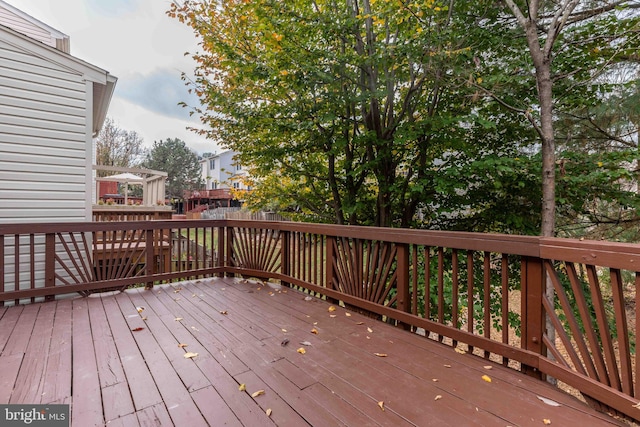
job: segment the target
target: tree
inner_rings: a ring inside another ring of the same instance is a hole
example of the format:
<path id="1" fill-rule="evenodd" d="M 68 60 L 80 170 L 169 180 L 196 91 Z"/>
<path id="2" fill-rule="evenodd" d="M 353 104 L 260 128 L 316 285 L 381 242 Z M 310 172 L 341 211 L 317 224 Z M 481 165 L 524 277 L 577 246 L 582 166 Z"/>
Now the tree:
<path id="1" fill-rule="evenodd" d="M 510 9 L 496 7 L 496 2 L 330 0 L 277 2 L 273 0 L 238 1 L 203 1 L 174 4 L 169 14 L 189 24 L 202 40 L 203 52 L 193 55 L 199 64 L 190 87 L 200 97 L 203 107 L 198 110 L 213 136 L 240 153 L 242 163 L 252 165 L 257 192 L 249 200 L 267 206 L 297 212 L 302 218 L 336 223 L 408 226 L 535 234 L 555 228 L 555 184 L 564 203 L 559 212 L 570 220 L 587 217 L 585 199 L 620 200 L 620 191 L 606 177 L 624 177 L 623 150 L 602 159 L 603 145 L 591 150 L 568 150 L 573 135 L 582 134 L 590 120 L 568 119 L 582 113 L 595 124 L 594 108 L 587 113 L 584 107 L 599 106 L 618 89 L 603 82 L 603 71 L 611 67 L 606 58 L 632 57 L 635 38 L 624 38 L 635 21 L 605 11 L 598 17 L 579 14 L 586 11 L 569 3 L 539 2 L 537 27 L 542 45 L 548 40 L 552 90 L 551 107 L 536 94 L 549 92 L 545 82 L 537 84 L 547 61 L 528 54 L 535 41 L 526 37 Z M 562 166 L 554 155 L 559 138 L 567 161 L 574 154 L 613 173 L 584 175 L 581 182 L 568 173 L 580 173 L 569 160 Z M 566 21 L 553 13 L 555 4 L 572 8 Z M 546 172 L 537 177 L 531 173 L 538 167 Z M 554 173 L 564 166 L 557 184 Z M 580 192 L 569 188 L 579 182 Z M 576 140 L 573 148 L 587 144 Z"/>
<path id="2" fill-rule="evenodd" d="M 202 185 L 201 170 L 197 154 L 192 150 L 186 146 L 185 142 L 177 138 L 167 138 L 166 140 L 154 141 L 153 146 L 148 153 L 146 158 L 143 163 L 143 167 L 155 170 L 163 171 L 168 173 L 166 188 L 167 196 L 172 199 L 182 199 L 185 190 L 191 190 L 198 189 Z"/>
<path id="3" fill-rule="evenodd" d="M 228 146 L 241 153 L 243 164 L 251 164 L 258 183 L 276 170 L 285 178 L 291 203 L 314 218 L 326 219 L 325 211 L 337 223 L 410 226 L 419 207 L 428 208 L 424 200 L 435 193 L 433 163 L 449 149 L 448 145 L 462 129 L 458 123 L 475 119 L 459 107 L 460 103 L 440 102 L 467 96 L 468 87 L 451 87 L 451 71 L 464 57 L 463 43 L 452 38 L 450 14 L 432 2 L 424 7 L 397 7 L 394 3 L 346 0 L 317 2 L 264 0 L 255 2 L 231 1 L 221 4 L 215 1 L 191 2 L 173 6 L 170 15 L 188 23 L 203 40 L 204 53 L 194 56 L 199 64 L 192 87 L 207 108 L 198 111 L 203 119 Z M 424 22 L 430 25 L 429 32 L 422 29 Z"/>
<path id="4" fill-rule="evenodd" d="M 104 166 L 131 167 L 135 167 L 139 165 L 143 159 L 145 150 L 142 145 L 143 141 L 141 137 L 134 131 L 127 131 L 119 127 L 112 118 L 107 117 L 103 126 L 96 139 L 96 164 Z"/>

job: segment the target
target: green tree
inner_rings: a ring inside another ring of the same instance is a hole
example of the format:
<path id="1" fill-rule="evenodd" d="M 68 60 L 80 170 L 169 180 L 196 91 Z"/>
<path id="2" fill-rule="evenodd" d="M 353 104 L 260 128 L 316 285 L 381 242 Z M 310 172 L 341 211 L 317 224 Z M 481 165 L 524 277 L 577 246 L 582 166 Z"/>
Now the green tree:
<path id="1" fill-rule="evenodd" d="M 631 57 L 626 47 L 634 39 L 617 36 L 634 27 L 631 18 L 623 20 L 604 9 L 602 15 L 579 15 L 590 9 L 548 2 L 539 11 L 540 43 L 548 43 L 554 56 L 552 109 L 536 95 L 540 85 L 535 60 L 529 52 L 535 41 L 523 37 L 521 23 L 509 10 L 489 1 L 465 2 L 358 0 L 288 1 L 262 0 L 239 1 L 203 1 L 174 4 L 169 14 L 190 25 L 202 40 L 203 52 L 193 56 L 198 62 L 192 88 L 205 106 L 198 111 L 211 130 L 207 133 L 240 153 L 242 163 L 252 165 L 256 192 L 249 200 L 262 206 L 297 212 L 301 218 L 338 223 L 434 227 L 536 234 L 555 222 L 542 223 L 543 214 L 556 199 L 542 182 L 560 168 L 553 145 L 561 136 L 564 158 L 570 155 L 568 139 L 557 131 L 559 122 L 602 103 L 618 89 L 602 80 L 606 56 L 616 49 Z M 620 199 L 604 174 L 593 174 L 580 184 L 581 192 L 565 191 L 577 181 L 563 178 L 558 191 L 566 201 L 560 213 L 583 217 L 585 192 L 598 191 L 598 199 Z M 608 157 L 606 168 L 623 177 L 620 155 Z M 569 18 L 554 18 L 554 6 L 567 8 Z M 595 164 L 600 148 L 582 152 Z M 586 120 L 573 120 L 569 126 L 586 130 Z M 540 132 L 556 125 L 552 141 Z M 617 37 L 588 38 L 602 30 Z M 594 55 L 596 39 L 602 52 Z M 566 163 L 565 174 L 575 171 Z"/>
<path id="2" fill-rule="evenodd" d="M 177 138 L 169 138 L 159 141 L 154 141 L 152 148 L 150 149 L 144 162 L 143 167 L 155 170 L 163 171 L 168 173 L 168 178 L 166 184 L 166 192 L 168 197 L 172 199 L 182 199 L 185 190 L 199 189 L 202 184 L 201 171 L 197 155 L 194 151 L 187 147 L 185 142 Z"/>

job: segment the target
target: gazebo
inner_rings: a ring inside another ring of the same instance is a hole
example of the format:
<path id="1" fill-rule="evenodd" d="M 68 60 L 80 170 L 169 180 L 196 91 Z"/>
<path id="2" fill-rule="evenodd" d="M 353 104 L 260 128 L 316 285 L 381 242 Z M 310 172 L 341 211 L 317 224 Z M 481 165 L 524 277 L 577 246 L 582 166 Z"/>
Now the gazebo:
<path id="1" fill-rule="evenodd" d="M 129 168 L 109 166 L 94 165 L 94 170 L 98 171 L 119 172 L 116 174 L 104 177 L 95 177 L 96 189 L 96 204 L 99 196 L 98 186 L 100 182 L 116 182 L 125 184 L 125 204 L 127 204 L 128 194 L 128 187 L 130 184 L 135 185 L 142 185 L 143 194 L 142 201 L 142 206 L 149 206 L 164 205 L 165 195 L 165 185 L 168 174 L 166 172 L 140 168 Z"/>

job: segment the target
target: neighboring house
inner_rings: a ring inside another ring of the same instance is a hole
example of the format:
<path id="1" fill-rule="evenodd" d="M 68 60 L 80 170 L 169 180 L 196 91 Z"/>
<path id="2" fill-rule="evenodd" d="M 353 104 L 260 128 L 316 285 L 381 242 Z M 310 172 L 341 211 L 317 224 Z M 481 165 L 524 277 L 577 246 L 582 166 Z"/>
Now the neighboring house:
<path id="1" fill-rule="evenodd" d="M 229 150 L 224 152 L 207 157 L 200 160 L 202 178 L 205 183 L 205 190 L 222 189 L 228 189 L 233 188 L 243 190 L 249 189 L 246 184 L 247 172 L 236 158 L 237 152 Z"/>
<path id="2" fill-rule="evenodd" d="M 10 5 L 0 0 L 0 223 L 76 221 L 91 221 L 92 189 L 93 138 L 97 135 L 104 121 L 117 79 L 106 71 L 71 55 L 69 37 Z"/>

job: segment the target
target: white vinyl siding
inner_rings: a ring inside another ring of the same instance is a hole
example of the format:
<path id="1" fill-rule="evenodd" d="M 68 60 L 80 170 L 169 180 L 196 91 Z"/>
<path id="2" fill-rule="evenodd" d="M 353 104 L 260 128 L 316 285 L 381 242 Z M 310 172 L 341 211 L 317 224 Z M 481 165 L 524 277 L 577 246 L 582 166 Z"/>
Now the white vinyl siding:
<path id="1" fill-rule="evenodd" d="M 0 7 L 0 23 L 14 29 L 14 30 L 46 44 L 52 47 L 56 47 L 56 39 L 52 36 L 51 32 L 21 17 L 2 7 Z"/>
<path id="2" fill-rule="evenodd" d="M 87 123 L 92 121 L 87 115 L 92 113 L 91 106 L 87 107 L 87 100 L 91 98 L 87 91 L 88 86 L 82 74 L 0 41 L 0 223 L 82 221 L 86 220 L 87 192 L 87 165 L 92 162 L 87 157 Z"/>

